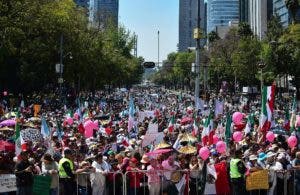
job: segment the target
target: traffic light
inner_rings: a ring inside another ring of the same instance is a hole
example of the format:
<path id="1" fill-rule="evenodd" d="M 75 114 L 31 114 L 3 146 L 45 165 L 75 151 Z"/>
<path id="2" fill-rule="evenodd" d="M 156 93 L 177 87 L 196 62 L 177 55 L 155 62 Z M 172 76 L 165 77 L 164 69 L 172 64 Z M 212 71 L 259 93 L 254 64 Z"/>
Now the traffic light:
<path id="1" fill-rule="evenodd" d="M 143 64 L 144 68 L 150 68 L 148 69 L 153 68 L 155 67 L 155 63 L 153 62 L 144 62 Z"/>

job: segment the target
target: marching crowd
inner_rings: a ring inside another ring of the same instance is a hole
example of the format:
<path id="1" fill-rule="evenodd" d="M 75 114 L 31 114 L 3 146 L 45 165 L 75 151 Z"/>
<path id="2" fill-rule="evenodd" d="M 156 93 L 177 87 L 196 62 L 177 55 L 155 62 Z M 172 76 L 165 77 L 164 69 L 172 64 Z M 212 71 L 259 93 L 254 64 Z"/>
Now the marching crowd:
<path id="1" fill-rule="evenodd" d="M 291 118 L 289 109 L 292 108 L 292 115 L 297 114 L 297 106 L 288 106 L 291 101 L 275 99 L 272 122 L 265 133 L 259 121 L 261 116 L 261 101 L 257 98 L 238 95 L 231 96 L 224 94 L 212 95 L 205 101 L 199 100 L 196 106 L 194 97 L 187 93 L 175 92 L 158 87 L 136 87 L 128 91 L 122 88 L 112 92 L 80 93 L 77 98 L 69 95 L 62 107 L 55 95 L 37 96 L 16 99 L 14 106 L 7 96 L 2 97 L 1 108 L 0 141 L 8 147 L 1 147 L 0 156 L 0 174 L 16 174 L 17 195 L 33 195 L 34 175 L 50 176 L 51 180 L 49 194 L 82 195 L 127 194 L 131 195 L 140 194 L 156 195 L 161 194 L 266 194 L 300 194 L 300 151 L 298 146 L 300 121 L 300 117 L 290 123 Z M 267 170 L 267 186 L 260 189 L 247 189 L 247 183 L 251 173 Z M 13 125 L 1 123 L 9 119 L 16 121 Z M 38 135 L 28 135 L 29 129 L 35 129 Z M 20 127 L 19 136 L 17 127 Z M 21 136 L 21 142 L 17 141 Z"/>

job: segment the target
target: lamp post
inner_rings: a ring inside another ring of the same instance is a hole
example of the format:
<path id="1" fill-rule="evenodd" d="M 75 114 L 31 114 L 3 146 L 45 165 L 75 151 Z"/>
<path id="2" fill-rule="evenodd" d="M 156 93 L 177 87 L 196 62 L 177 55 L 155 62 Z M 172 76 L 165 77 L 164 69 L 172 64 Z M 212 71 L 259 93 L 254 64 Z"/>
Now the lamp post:
<path id="1" fill-rule="evenodd" d="M 259 61 L 257 65 L 260 70 L 261 75 L 260 76 L 261 84 L 260 82 L 261 88 L 261 93 L 263 93 L 263 69 L 264 69 L 266 65 L 261 59 L 260 63 Z"/>
<path id="2" fill-rule="evenodd" d="M 195 71 L 196 75 L 195 84 L 195 106 L 197 106 L 199 95 L 200 87 L 199 89 L 200 79 L 200 41 L 201 37 L 200 20 L 200 0 L 198 0 L 197 3 L 197 26 L 194 30 L 194 39 L 196 39 L 196 54 Z"/>

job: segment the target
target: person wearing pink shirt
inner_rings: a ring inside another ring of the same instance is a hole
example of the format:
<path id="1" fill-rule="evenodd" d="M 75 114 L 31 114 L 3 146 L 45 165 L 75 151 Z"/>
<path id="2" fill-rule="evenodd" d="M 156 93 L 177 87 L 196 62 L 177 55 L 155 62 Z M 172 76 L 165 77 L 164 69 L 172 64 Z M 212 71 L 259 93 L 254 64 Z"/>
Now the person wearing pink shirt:
<path id="1" fill-rule="evenodd" d="M 160 194 L 160 172 L 162 169 L 163 168 L 159 165 L 157 160 L 153 158 L 153 159 L 150 160 L 150 164 L 147 168 L 148 183 L 149 189 L 149 194 L 151 195 L 155 195 Z"/>

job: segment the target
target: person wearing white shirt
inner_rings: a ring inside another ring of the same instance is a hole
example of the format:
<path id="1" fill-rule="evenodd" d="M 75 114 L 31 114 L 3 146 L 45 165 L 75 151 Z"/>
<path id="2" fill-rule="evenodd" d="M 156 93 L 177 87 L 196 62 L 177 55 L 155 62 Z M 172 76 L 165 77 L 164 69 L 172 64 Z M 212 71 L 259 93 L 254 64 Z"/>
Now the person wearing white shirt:
<path id="1" fill-rule="evenodd" d="M 106 180 L 106 176 L 110 170 L 111 168 L 109 164 L 105 161 L 104 162 L 103 158 L 102 154 L 99 154 L 95 156 L 95 160 L 92 164 L 92 167 L 94 167 L 96 172 L 91 174 L 91 178 L 92 194 L 95 195 L 103 195 L 105 194 Z"/>

